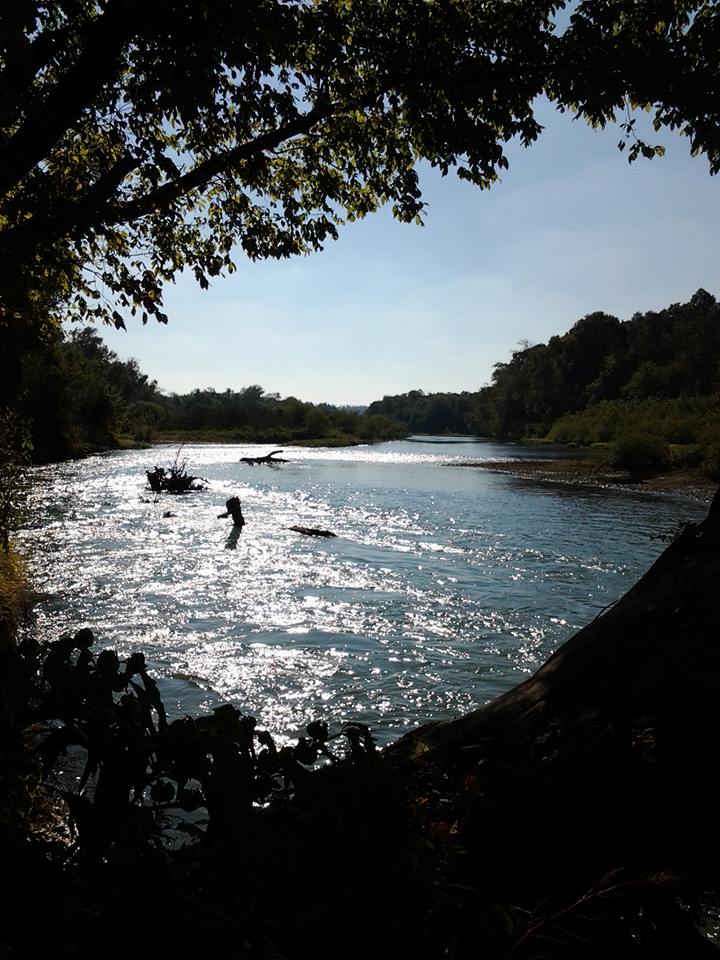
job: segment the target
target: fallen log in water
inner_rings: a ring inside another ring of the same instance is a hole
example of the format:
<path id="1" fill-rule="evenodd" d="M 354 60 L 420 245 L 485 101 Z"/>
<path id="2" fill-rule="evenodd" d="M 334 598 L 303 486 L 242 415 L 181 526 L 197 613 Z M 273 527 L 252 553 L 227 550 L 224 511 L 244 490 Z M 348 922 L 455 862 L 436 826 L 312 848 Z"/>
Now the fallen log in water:
<path id="1" fill-rule="evenodd" d="M 257 457 L 244 457 L 240 458 L 240 462 L 248 464 L 252 466 L 265 464 L 270 465 L 280 464 L 290 462 L 286 459 L 277 457 L 276 454 L 284 452 L 281 450 L 275 450 L 266 455 Z"/>
<path id="2" fill-rule="evenodd" d="M 323 537 L 334 537 L 338 536 L 334 532 L 317 528 L 312 528 L 294 525 L 288 528 L 289 530 L 310 536 Z"/>

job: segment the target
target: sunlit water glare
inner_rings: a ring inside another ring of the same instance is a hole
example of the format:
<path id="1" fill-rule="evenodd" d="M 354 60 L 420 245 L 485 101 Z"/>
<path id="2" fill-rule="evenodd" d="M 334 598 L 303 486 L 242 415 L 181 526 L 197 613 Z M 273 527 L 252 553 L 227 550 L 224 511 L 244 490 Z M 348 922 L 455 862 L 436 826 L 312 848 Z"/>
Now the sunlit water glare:
<path id="1" fill-rule="evenodd" d="M 275 468 L 240 464 L 239 457 L 267 453 L 270 447 L 195 445 L 182 449 L 190 472 L 207 478 L 210 488 L 199 494 L 154 497 L 146 486 L 144 470 L 173 461 L 176 447 L 113 453 L 36 470 L 31 521 L 22 538 L 29 551 L 34 584 L 45 596 L 36 608 L 37 630 L 47 640 L 88 625 L 96 632 L 98 647 L 115 647 L 122 656 L 141 649 L 162 681 L 161 690 L 171 711 L 193 714 L 229 700 L 280 736 L 296 733 L 312 719 L 367 722 L 384 743 L 419 722 L 456 715 L 492 698 L 528 675 L 567 637 L 625 591 L 663 549 L 663 540 L 684 520 L 701 518 L 703 506 L 675 499 L 538 485 L 449 463 L 470 460 L 538 456 L 532 449 L 466 442 L 447 444 L 399 442 L 338 450 L 286 448 L 289 463 Z M 230 521 L 216 518 L 229 496 L 240 495 L 247 523 L 234 549 L 227 549 Z M 291 524 L 331 529 L 336 539 L 310 538 L 288 530 Z"/>

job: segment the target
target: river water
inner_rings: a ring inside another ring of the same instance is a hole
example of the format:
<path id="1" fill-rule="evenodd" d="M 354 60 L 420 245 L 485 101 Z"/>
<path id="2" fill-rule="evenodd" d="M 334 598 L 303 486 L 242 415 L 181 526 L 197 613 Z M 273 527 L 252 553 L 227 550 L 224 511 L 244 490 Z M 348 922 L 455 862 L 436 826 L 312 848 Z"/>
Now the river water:
<path id="1" fill-rule="evenodd" d="M 239 457 L 268 453 L 269 446 L 189 445 L 181 450 L 189 471 L 209 480 L 207 491 L 184 496 L 154 496 L 146 486 L 144 470 L 173 462 L 176 447 L 113 453 L 37 469 L 32 497 L 32 519 L 21 538 L 29 553 L 34 586 L 44 596 L 36 608 L 36 629 L 45 640 L 87 625 L 96 633 L 98 648 L 113 647 L 122 655 L 143 650 L 160 682 L 170 712 L 194 714 L 230 701 L 280 737 L 297 733 L 312 719 L 327 719 L 333 726 L 353 719 L 369 724 L 383 743 L 417 723 L 456 715 L 493 698 L 533 672 L 559 644 L 628 589 L 658 555 L 680 522 L 702 518 L 705 507 L 681 499 L 535 484 L 457 464 L 469 461 L 547 456 L 536 449 L 466 441 L 442 443 L 405 441 L 345 449 L 285 449 L 290 463 L 276 467 L 241 465 Z M 232 522 L 216 518 L 229 496 L 240 495 L 247 523 L 234 548 L 228 541 Z M 288 530 L 291 524 L 331 529 L 336 539 L 311 538 Z"/>

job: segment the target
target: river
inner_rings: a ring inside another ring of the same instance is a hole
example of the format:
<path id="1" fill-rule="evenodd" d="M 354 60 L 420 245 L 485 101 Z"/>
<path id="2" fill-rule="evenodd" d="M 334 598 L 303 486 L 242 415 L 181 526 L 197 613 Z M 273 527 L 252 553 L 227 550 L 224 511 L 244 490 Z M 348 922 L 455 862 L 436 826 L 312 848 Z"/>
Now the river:
<path id="1" fill-rule="evenodd" d="M 333 727 L 352 719 L 369 724 L 383 743 L 420 722 L 457 715 L 493 698 L 533 672 L 559 644 L 627 590 L 658 554 L 681 522 L 703 517 L 704 506 L 676 498 L 539 485 L 457 464 L 469 461 L 548 456 L 537 449 L 458 440 L 444 444 L 419 440 L 340 449 L 285 449 L 290 462 L 280 467 L 243 465 L 239 457 L 268 453 L 270 446 L 188 445 L 181 450 L 190 472 L 208 478 L 208 490 L 191 495 L 154 497 L 146 486 L 144 470 L 173 461 L 176 447 L 111 453 L 36 469 L 30 522 L 20 538 L 29 555 L 34 587 L 43 595 L 35 610 L 35 630 L 47 641 L 86 625 L 96 633 L 98 648 L 113 647 L 122 655 L 142 650 L 151 664 L 170 712 L 194 714 L 231 701 L 280 737 L 297 733 L 312 719 L 327 719 Z M 216 518 L 229 496 L 240 495 L 247 523 L 234 549 L 229 548 L 230 521 Z M 310 538 L 288 530 L 293 524 L 334 530 L 336 539 Z"/>

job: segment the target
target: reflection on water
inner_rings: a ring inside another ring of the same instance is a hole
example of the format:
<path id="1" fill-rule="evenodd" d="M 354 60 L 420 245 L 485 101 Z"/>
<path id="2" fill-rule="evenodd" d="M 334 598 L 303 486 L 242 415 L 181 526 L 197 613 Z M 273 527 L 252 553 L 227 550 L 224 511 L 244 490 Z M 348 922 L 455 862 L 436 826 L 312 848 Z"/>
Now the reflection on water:
<path id="1" fill-rule="evenodd" d="M 335 450 L 287 449 L 291 462 L 279 469 L 241 465 L 238 457 L 267 453 L 270 447 L 197 445 L 183 448 L 191 469 L 211 481 L 207 491 L 183 497 L 153 497 L 146 488 L 144 470 L 174 457 L 174 447 L 115 453 L 37 470 L 32 526 L 24 533 L 37 589 L 49 595 L 37 608 L 39 629 L 51 640 L 64 631 L 90 625 L 102 646 L 114 646 L 123 654 L 142 649 L 161 677 L 168 706 L 191 713 L 228 699 L 278 733 L 294 733 L 313 718 L 370 723 L 383 741 L 421 721 L 458 714 L 500 693 L 535 669 L 558 644 L 624 591 L 662 549 L 662 539 L 683 520 L 700 518 L 703 507 L 670 499 L 527 485 L 507 476 L 445 466 L 450 461 L 508 458 L 507 447 L 458 441 L 443 445 L 409 442 Z M 239 494 L 247 523 L 239 537 L 216 517 L 228 498 Z M 296 525 L 333 530 L 335 539 L 306 537 L 287 529 Z M 538 455 L 513 446 L 514 456 Z"/>

